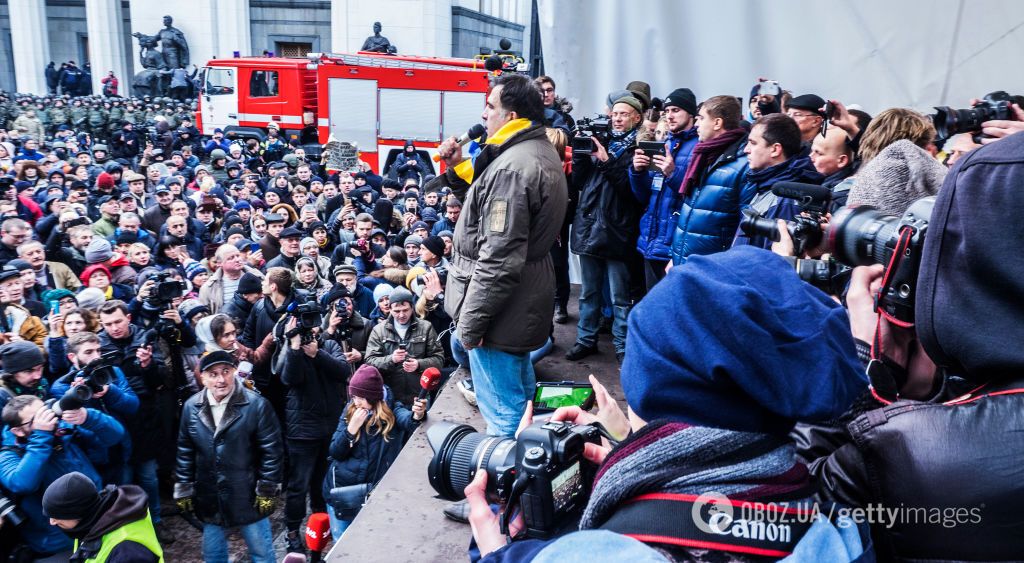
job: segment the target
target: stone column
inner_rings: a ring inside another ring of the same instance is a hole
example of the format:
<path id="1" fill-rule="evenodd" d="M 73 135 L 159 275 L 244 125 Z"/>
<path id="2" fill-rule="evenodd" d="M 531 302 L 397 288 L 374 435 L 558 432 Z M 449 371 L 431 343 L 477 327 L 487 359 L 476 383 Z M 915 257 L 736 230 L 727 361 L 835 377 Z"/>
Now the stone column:
<path id="1" fill-rule="evenodd" d="M 102 79 L 106 77 L 109 71 L 113 71 L 118 80 L 118 96 L 128 96 L 132 77 L 128 75 L 128 68 L 126 56 L 121 0 L 85 0 L 90 59 L 94 93 L 100 95 L 103 91 Z"/>
<path id="2" fill-rule="evenodd" d="M 337 53 L 343 53 L 354 52 L 357 50 L 349 46 L 349 32 L 350 4 L 349 0 L 331 0 L 331 35 L 330 52 Z"/>
<path id="3" fill-rule="evenodd" d="M 16 91 L 24 93 L 43 94 L 47 93 L 45 69 L 50 59 L 49 43 L 44 2 L 40 0 L 8 0 L 8 8 L 12 39 L 12 47 L 15 66 Z"/>
<path id="4" fill-rule="evenodd" d="M 219 58 L 229 58 L 237 50 L 242 57 L 260 54 L 252 52 L 249 0 L 217 0 L 214 14 L 215 18 L 214 30 L 217 47 L 215 53 Z"/>

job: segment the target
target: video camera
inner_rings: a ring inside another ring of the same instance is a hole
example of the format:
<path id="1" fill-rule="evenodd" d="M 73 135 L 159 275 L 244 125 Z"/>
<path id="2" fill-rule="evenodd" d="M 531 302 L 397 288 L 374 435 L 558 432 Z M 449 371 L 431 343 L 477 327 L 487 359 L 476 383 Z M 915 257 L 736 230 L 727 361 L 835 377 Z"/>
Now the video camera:
<path id="1" fill-rule="evenodd" d="M 937 106 L 935 114 L 931 116 L 933 124 L 936 130 L 936 140 L 942 141 L 961 133 L 974 133 L 973 138 L 976 143 L 980 143 L 981 123 L 992 120 L 1014 120 L 1014 113 L 1012 107 L 1013 99 L 1006 91 L 997 91 L 988 94 L 969 109 L 954 109 L 948 106 Z"/>
<path id="2" fill-rule="evenodd" d="M 183 296 L 187 290 L 187 286 L 184 282 L 172 278 L 172 272 L 164 271 L 152 274 L 145 280 L 155 282 L 148 295 L 143 301 L 142 314 L 143 326 L 149 330 L 146 336 L 146 345 L 152 345 L 159 336 L 174 339 L 178 328 L 170 321 L 161 317 L 162 313 L 172 307 L 174 300 Z"/>
<path id="3" fill-rule="evenodd" d="M 114 350 L 102 354 L 99 358 L 91 362 L 74 374 L 73 379 L 80 377 L 84 379 L 84 385 L 90 388 L 93 393 L 101 392 L 104 386 L 108 386 L 115 379 L 114 368 L 120 365 L 123 360 L 123 356 L 121 352 Z"/>
<path id="4" fill-rule="evenodd" d="M 314 340 L 313 328 L 320 328 L 323 321 L 322 310 L 316 300 L 316 296 L 314 292 L 310 292 L 305 297 L 305 301 L 293 301 L 288 305 L 287 310 L 290 316 L 296 319 L 297 323 L 295 328 L 285 336 L 290 337 L 300 333 L 302 337 L 302 343 L 306 344 Z"/>
<path id="5" fill-rule="evenodd" d="M 572 151 L 573 155 L 591 155 L 596 148 L 593 139 L 597 139 L 602 145 L 607 147 L 611 129 L 610 119 L 605 115 L 598 115 L 592 118 L 583 118 L 577 121 L 571 142 Z"/>
<path id="6" fill-rule="evenodd" d="M 589 498 L 589 487 L 597 467 L 583 457 L 585 443 L 599 443 L 600 432 L 596 426 L 547 421 L 534 423 L 520 432 L 517 439 L 496 437 L 477 432 L 470 425 L 436 422 L 427 430 L 427 438 L 435 454 L 428 467 L 428 477 L 432 486 L 443 498 L 454 501 L 464 498 L 464 489 L 473 479 L 478 468 L 487 472 L 487 497 L 489 502 L 503 504 L 500 520 L 503 533 L 508 534 L 508 523 L 513 514 L 521 507 L 528 537 L 541 539 L 548 538 L 572 525 Z"/>
<path id="7" fill-rule="evenodd" d="M 772 193 L 777 196 L 796 200 L 802 212 L 809 216 L 799 215 L 787 223 L 787 229 L 793 241 L 795 254 L 799 256 L 808 249 L 818 246 L 822 240 L 821 219 L 828 210 L 831 202 L 831 190 L 825 186 L 795 182 L 778 182 L 772 186 Z M 781 237 L 776 221 L 765 218 L 750 208 L 745 208 L 740 223 L 740 229 L 749 236 L 762 236 L 777 243 Z"/>
<path id="8" fill-rule="evenodd" d="M 827 230 L 827 246 L 835 259 L 850 266 L 881 264 L 887 268 L 877 302 L 878 309 L 897 322 L 914 323 L 914 303 L 921 256 L 928 226 L 935 201 L 935 196 L 928 196 L 915 201 L 901 217 L 886 215 L 871 206 L 845 207 L 836 212 Z"/>

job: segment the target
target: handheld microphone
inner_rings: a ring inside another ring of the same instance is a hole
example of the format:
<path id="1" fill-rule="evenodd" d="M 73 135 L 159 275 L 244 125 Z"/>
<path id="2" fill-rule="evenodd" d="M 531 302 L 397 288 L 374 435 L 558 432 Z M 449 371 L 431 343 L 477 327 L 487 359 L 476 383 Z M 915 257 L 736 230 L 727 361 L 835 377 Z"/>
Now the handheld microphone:
<path id="1" fill-rule="evenodd" d="M 486 133 L 486 128 L 481 124 L 477 124 L 472 127 L 464 134 L 457 139 L 459 146 L 464 146 L 472 140 L 479 138 Z M 432 157 L 434 162 L 439 162 L 441 159 L 440 155 L 436 154 Z"/>
<path id="2" fill-rule="evenodd" d="M 420 379 L 421 390 L 418 396 L 418 399 L 426 399 L 430 392 L 434 391 L 439 385 L 441 381 L 441 373 L 439 369 L 435 367 L 425 369 Z"/>
<path id="3" fill-rule="evenodd" d="M 320 512 L 311 514 L 308 519 L 305 534 L 305 539 L 306 545 L 311 554 L 310 561 L 318 563 L 321 559 L 321 553 L 327 546 L 330 540 L 330 526 L 329 517 L 327 513 Z"/>

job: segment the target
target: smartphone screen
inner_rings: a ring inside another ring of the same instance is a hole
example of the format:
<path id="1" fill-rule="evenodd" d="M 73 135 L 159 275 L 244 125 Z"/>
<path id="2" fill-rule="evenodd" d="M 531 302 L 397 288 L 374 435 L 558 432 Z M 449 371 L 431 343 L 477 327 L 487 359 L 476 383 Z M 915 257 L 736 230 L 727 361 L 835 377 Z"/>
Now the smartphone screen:
<path id="1" fill-rule="evenodd" d="M 534 408 L 542 410 L 553 410 L 560 407 L 577 406 L 588 410 L 594 401 L 594 392 L 592 387 L 588 385 L 581 385 L 551 384 L 537 383 L 534 399 Z"/>

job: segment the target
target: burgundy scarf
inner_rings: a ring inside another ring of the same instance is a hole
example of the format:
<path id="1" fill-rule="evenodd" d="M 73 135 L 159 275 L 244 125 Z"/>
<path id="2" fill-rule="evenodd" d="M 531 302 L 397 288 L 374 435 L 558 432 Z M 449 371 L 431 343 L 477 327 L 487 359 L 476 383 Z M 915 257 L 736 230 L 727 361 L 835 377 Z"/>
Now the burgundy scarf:
<path id="1" fill-rule="evenodd" d="M 719 136 L 709 140 L 698 142 L 693 149 L 679 192 L 686 198 L 696 183 L 699 172 L 711 164 L 730 146 L 736 141 L 746 135 L 746 131 L 741 128 L 723 131 Z"/>

